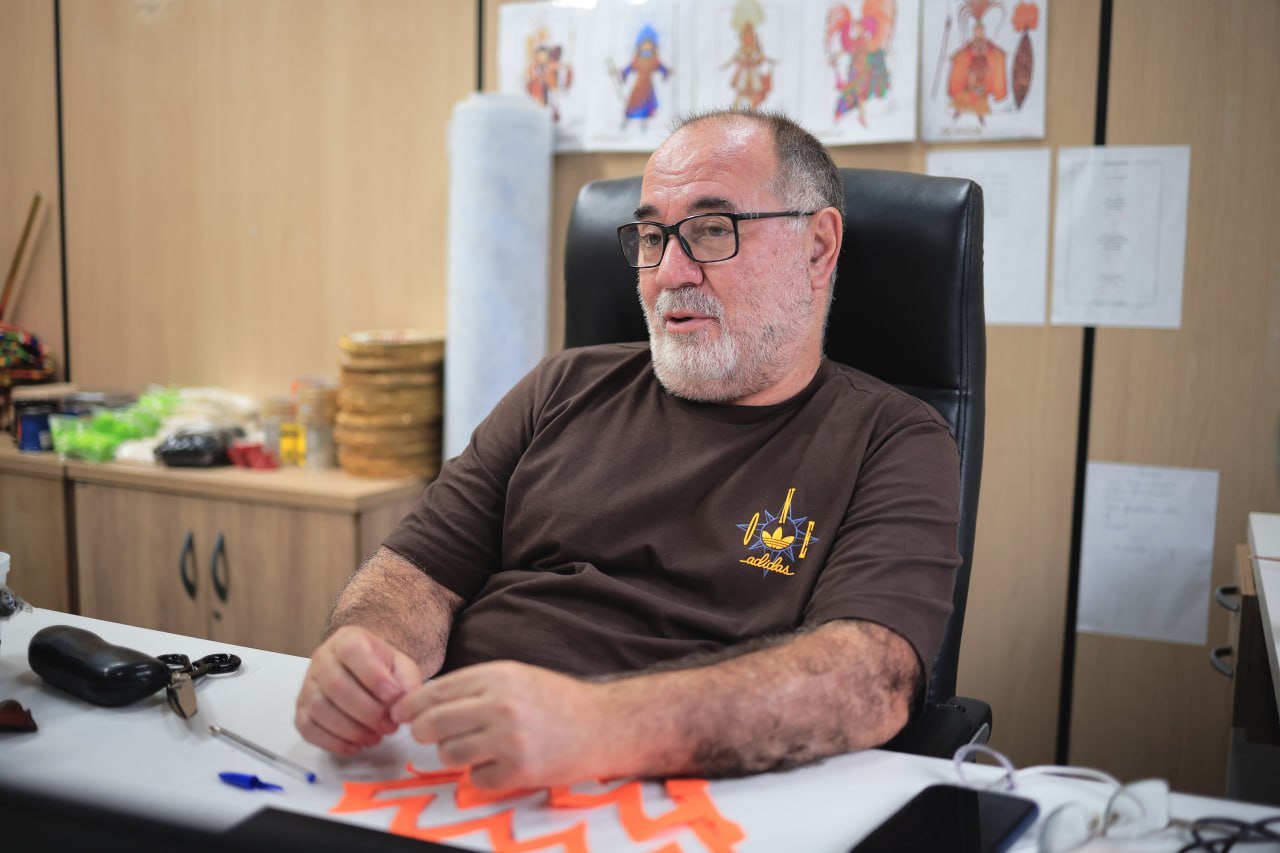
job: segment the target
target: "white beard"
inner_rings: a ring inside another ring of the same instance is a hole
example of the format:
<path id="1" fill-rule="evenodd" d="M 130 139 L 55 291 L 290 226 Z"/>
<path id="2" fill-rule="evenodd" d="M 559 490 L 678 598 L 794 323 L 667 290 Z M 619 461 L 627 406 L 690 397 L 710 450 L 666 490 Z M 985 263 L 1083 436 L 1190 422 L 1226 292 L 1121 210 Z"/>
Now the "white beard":
<path id="1" fill-rule="evenodd" d="M 764 390 L 774 384 L 785 373 L 809 317 L 813 299 L 807 288 L 793 288 L 784 295 L 784 305 L 769 302 L 770 292 L 744 306 L 741 327 L 727 320 L 723 305 L 716 298 L 694 286 L 661 290 L 652 310 L 644 310 L 655 374 L 665 390 L 678 397 L 701 402 L 732 402 Z M 687 311 L 713 318 L 720 331 L 717 338 L 713 329 L 681 334 L 667 332 L 663 318 L 672 311 Z"/>

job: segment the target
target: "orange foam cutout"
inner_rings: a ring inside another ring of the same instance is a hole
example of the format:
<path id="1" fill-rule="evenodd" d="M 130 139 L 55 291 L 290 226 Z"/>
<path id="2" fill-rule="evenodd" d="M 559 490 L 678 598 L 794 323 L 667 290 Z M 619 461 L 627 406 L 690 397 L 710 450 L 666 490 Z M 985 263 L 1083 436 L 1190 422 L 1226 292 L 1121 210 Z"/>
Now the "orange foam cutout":
<path id="1" fill-rule="evenodd" d="M 729 853 L 745 835 L 740 826 L 721 815 L 710 796 L 708 781 L 699 779 L 676 779 L 665 782 L 666 794 L 677 804 L 674 808 L 652 819 L 644 812 L 641 783 L 633 780 L 607 792 L 595 794 L 572 791 L 566 788 L 552 788 L 549 802 L 550 806 L 565 808 L 597 808 L 610 803 L 616 803 L 620 821 L 632 840 L 645 841 L 666 830 L 684 826 L 688 826 L 711 851 Z"/>
<path id="2" fill-rule="evenodd" d="M 423 814 L 436 797 L 430 793 L 399 797 L 378 797 L 380 793 L 430 785 L 455 784 L 454 801 L 461 811 L 526 796 L 540 789 L 483 789 L 474 785 L 465 769 L 422 771 L 408 765 L 412 777 L 376 782 L 345 782 L 343 797 L 330 811 L 334 813 L 396 808 L 388 830 L 393 833 L 426 840 L 441 841 L 474 833 L 484 833 L 495 853 L 525 853 L 556 848 L 568 853 L 590 853 L 584 819 L 562 830 L 524 839 L 516 839 L 513 830 L 514 807 L 484 817 L 438 825 L 422 825 Z M 576 792 L 566 785 L 547 788 L 547 806 L 558 809 L 598 810 L 614 804 L 620 823 L 631 839 L 641 844 L 666 831 L 688 827 L 711 853 L 733 853 L 735 845 L 746 837 L 740 826 L 721 815 L 710 795 L 708 781 L 699 779 L 669 779 L 663 787 L 676 806 L 653 818 L 644 811 L 641 782 L 632 780 L 600 793 Z M 651 853 L 681 853 L 681 846 L 672 840 Z"/>
<path id="3" fill-rule="evenodd" d="M 536 792 L 541 789 L 488 789 L 480 788 L 472 783 L 469 773 L 464 768 L 457 768 L 428 771 L 419 770 L 410 763 L 405 768 L 420 779 L 436 784 L 453 782 L 457 783 L 455 791 L 455 803 L 461 809 L 473 808 L 510 799 L 516 799 Z"/>

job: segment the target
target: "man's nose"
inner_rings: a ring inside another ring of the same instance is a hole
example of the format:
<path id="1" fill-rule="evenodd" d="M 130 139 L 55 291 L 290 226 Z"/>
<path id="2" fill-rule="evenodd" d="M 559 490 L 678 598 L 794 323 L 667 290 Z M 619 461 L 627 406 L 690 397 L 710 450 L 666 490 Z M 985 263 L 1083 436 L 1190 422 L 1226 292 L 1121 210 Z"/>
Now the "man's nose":
<path id="1" fill-rule="evenodd" d="M 655 272 L 655 281 L 659 286 L 673 288 L 701 282 L 703 274 L 702 265 L 692 259 L 677 235 L 673 233 L 667 237 L 667 244 L 662 258 Z"/>

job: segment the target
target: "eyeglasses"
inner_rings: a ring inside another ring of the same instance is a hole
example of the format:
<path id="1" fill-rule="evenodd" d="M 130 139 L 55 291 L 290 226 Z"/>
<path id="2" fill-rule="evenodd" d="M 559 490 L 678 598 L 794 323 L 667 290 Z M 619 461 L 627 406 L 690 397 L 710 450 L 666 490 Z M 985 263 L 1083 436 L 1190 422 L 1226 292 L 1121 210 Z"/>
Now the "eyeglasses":
<path id="1" fill-rule="evenodd" d="M 1280 815 L 1250 823 L 1242 820 L 1226 817 L 1207 817 L 1196 820 L 1188 827 L 1193 841 L 1180 849 L 1177 853 L 1191 853 L 1196 850 L 1208 853 L 1228 853 L 1237 844 L 1250 844 L 1262 842 L 1280 842 Z"/>
<path id="2" fill-rule="evenodd" d="M 1041 827 L 1038 842 L 1039 853 L 1064 853 L 1078 849 L 1095 839 L 1133 839 L 1159 832 L 1170 826 L 1168 782 L 1161 779 L 1146 779 L 1120 786 L 1112 794 L 1102 814 L 1092 813 L 1079 803 L 1068 803 L 1050 812 Z"/>
<path id="3" fill-rule="evenodd" d="M 670 236 L 675 235 L 688 257 L 697 263 L 709 263 L 729 260 L 738 254 L 739 244 L 738 223 L 742 221 L 781 217 L 796 217 L 811 216 L 819 211 L 780 211 L 745 213 L 705 213 L 692 215 L 669 225 L 651 221 L 638 221 L 625 224 L 616 229 L 624 256 L 631 267 L 641 269 L 657 267 L 662 261 Z"/>
<path id="4" fill-rule="evenodd" d="M 1156 834 L 1171 828 L 1183 831 L 1182 840 L 1191 839 L 1177 853 L 1228 853 L 1238 845 L 1280 841 L 1280 814 L 1251 822 L 1228 817 L 1204 817 L 1191 821 L 1174 818 L 1169 814 L 1170 796 L 1168 783 L 1161 779 L 1146 779 L 1122 785 L 1113 777 L 1101 771 L 1083 767 L 1047 765 L 1016 769 L 1009 759 L 997 751 L 981 744 L 967 744 L 958 749 L 952 757 L 959 780 L 971 787 L 984 787 L 966 778 L 965 763 L 979 753 L 991 757 L 1003 770 L 1002 776 L 985 786 L 1017 789 L 1019 781 L 1029 781 L 1029 777 L 1072 777 L 1106 784 L 1113 790 L 1101 815 L 1077 802 L 1068 803 L 1048 813 L 1039 824 L 1037 853 L 1064 853 L 1082 848 L 1097 839 L 1128 840 Z"/>

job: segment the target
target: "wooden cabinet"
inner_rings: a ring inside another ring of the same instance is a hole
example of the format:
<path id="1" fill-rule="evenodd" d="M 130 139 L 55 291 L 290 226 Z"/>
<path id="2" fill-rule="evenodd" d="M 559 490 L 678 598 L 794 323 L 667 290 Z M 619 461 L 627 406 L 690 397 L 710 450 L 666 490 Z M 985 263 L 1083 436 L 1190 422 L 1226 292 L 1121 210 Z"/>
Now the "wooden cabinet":
<path id="1" fill-rule="evenodd" d="M 0 443 L 0 550 L 11 554 L 10 586 L 33 606 L 66 611 L 72 609 L 65 486 L 62 463 L 51 453 L 20 453 L 10 445 Z"/>
<path id="2" fill-rule="evenodd" d="M 334 597 L 360 560 L 372 552 L 421 492 L 421 481 L 361 481 L 337 472 L 140 469 L 122 465 L 89 465 L 68 462 L 68 477 L 73 481 L 80 610 L 84 615 L 292 654 L 307 655 L 313 650 Z"/>
<path id="3" fill-rule="evenodd" d="M 1280 805 L 1280 725 L 1261 614 L 1248 547 L 1240 544 L 1237 548 L 1236 572 L 1233 586 L 1220 588 L 1215 594 L 1218 602 L 1229 610 L 1229 644 L 1214 650 L 1214 668 L 1233 677 L 1230 739 L 1227 752 L 1226 797 Z M 1221 663 L 1221 656 L 1235 659 L 1230 665 Z"/>

